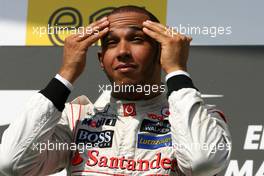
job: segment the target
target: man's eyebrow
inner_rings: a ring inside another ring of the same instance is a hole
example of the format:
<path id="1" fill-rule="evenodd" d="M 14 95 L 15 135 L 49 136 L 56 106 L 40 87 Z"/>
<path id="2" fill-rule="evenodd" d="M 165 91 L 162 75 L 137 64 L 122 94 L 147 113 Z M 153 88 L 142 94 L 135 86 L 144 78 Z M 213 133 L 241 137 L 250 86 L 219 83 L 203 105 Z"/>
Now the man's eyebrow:
<path id="1" fill-rule="evenodd" d="M 102 41 L 105 41 L 113 37 L 115 37 L 115 35 L 114 31 L 109 31 L 102 39 Z"/>
<path id="2" fill-rule="evenodd" d="M 111 36 L 114 35 L 114 31 L 109 31 L 105 37 Z"/>

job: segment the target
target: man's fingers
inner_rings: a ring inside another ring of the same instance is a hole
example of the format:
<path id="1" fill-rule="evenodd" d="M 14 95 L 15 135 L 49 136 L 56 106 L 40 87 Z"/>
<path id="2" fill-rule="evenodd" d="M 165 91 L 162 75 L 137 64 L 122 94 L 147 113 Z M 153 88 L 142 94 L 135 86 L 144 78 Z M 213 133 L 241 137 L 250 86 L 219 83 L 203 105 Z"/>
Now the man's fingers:
<path id="1" fill-rule="evenodd" d="M 70 39 L 74 39 L 79 38 L 80 34 L 73 34 L 71 35 L 70 35 L 66 38 Z"/>
<path id="2" fill-rule="evenodd" d="M 107 21 L 107 17 L 103 17 L 103 18 L 90 24 L 89 26 L 92 28 L 99 25 L 104 22 Z"/>
<path id="3" fill-rule="evenodd" d="M 109 25 L 109 21 L 104 21 L 103 23 L 99 23 L 98 25 L 93 27 L 89 26 L 88 26 L 84 32 L 84 34 L 81 34 L 79 37 L 78 41 L 82 41 L 87 39 L 89 36 L 99 34 L 100 31 L 104 29 Z"/>
<path id="4" fill-rule="evenodd" d="M 82 43 L 85 48 L 87 48 L 93 44 L 93 43 L 97 41 L 105 35 L 106 35 L 109 30 L 109 28 L 107 27 L 105 28 L 97 33 L 98 34 L 94 34 L 84 40 Z"/>
<path id="5" fill-rule="evenodd" d="M 92 23 L 86 27 L 85 27 L 84 31 L 83 31 L 80 33 L 75 35 L 75 37 L 78 42 L 81 41 L 85 40 L 88 37 L 93 34 L 97 32 L 100 32 L 98 31 L 103 29 L 101 28 L 105 26 L 105 23 L 107 27 L 108 24 L 106 24 L 110 22 L 107 21 L 107 17 L 103 17 L 103 18 Z"/>
<path id="6" fill-rule="evenodd" d="M 192 37 L 187 36 L 180 34 L 178 36 L 181 40 L 186 42 L 189 43 L 192 41 Z"/>
<path id="7" fill-rule="evenodd" d="M 167 27 L 160 23 L 148 20 L 147 19 L 147 23 L 148 23 L 160 29 L 162 33 L 163 32 L 164 32 L 165 29 L 166 31 Z"/>
<path id="8" fill-rule="evenodd" d="M 187 35 L 187 39 L 190 43 L 192 41 L 192 37 L 188 36 Z"/>
<path id="9" fill-rule="evenodd" d="M 165 37 L 165 36 L 168 37 L 164 34 L 166 34 L 166 27 L 159 23 L 152 22 L 148 20 L 144 22 L 143 23 L 144 27 L 146 27 L 151 30 L 156 32 Z"/>
<path id="10" fill-rule="evenodd" d="M 144 24 L 149 28 L 154 31 L 160 32 L 161 34 L 165 34 L 166 36 L 173 37 L 177 36 L 184 40 L 186 40 L 190 42 L 191 40 L 192 42 L 192 37 L 183 35 L 174 30 L 172 29 L 174 28 L 167 27 L 163 25 L 160 23 L 155 22 L 148 20 L 147 21 L 142 24 Z"/>
<path id="11" fill-rule="evenodd" d="M 161 43 L 163 42 L 164 38 L 163 36 L 162 38 L 160 34 L 149 29 L 145 27 L 143 27 L 143 32 L 145 33 L 152 38 Z"/>

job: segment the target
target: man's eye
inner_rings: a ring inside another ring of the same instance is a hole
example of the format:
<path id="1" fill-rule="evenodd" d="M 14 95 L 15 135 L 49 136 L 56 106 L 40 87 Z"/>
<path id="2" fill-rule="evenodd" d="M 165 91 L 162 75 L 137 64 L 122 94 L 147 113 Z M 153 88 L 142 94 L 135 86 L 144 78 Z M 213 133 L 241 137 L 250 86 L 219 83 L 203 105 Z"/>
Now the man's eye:
<path id="1" fill-rule="evenodd" d="M 107 45 L 112 45 L 116 43 L 116 41 L 114 40 L 109 40 L 105 43 L 107 43 Z"/>
<path id="2" fill-rule="evenodd" d="M 114 43 L 116 42 L 114 40 L 110 40 L 106 42 L 109 44 Z"/>
<path id="3" fill-rule="evenodd" d="M 134 40 L 139 41 L 143 41 L 143 38 L 141 37 L 134 37 L 133 41 Z"/>
<path id="4" fill-rule="evenodd" d="M 140 37 L 135 37 L 131 40 L 134 42 L 138 43 L 142 43 L 144 40 L 144 38 Z"/>

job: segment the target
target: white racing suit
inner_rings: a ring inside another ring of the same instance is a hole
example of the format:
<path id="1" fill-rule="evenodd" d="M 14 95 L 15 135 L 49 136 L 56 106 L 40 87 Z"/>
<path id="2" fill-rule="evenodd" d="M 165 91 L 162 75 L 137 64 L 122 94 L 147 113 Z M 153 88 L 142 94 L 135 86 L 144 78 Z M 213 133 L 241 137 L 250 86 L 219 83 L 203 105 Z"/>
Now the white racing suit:
<path id="1" fill-rule="evenodd" d="M 70 91 L 59 81 L 54 78 L 47 87 L 32 97 L 17 120 L 12 123 L 3 136 L 0 153 L 0 175 L 8 175 L 39 176 L 54 173 L 66 168 L 68 175 L 150 175 L 154 176 L 173 175 L 185 175 L 189 176 L 194 175 L 204 176 L 217 174 L 225 167 L 230 157 L 231 147 L 231 137 L 222 114 L 216 110 L 206 108 L 199 92 L 193 86 L 189 77 L 183 76 L 175 76 L 167 82 L 169 93 L 168 100 L 164 93 L 152 99 L 139 101 L 125 101 L 114 99 L 108 93 L 103 94 L 95 104 L 91 103 L 87 97 L 81 96 L 63 107 Z"/>

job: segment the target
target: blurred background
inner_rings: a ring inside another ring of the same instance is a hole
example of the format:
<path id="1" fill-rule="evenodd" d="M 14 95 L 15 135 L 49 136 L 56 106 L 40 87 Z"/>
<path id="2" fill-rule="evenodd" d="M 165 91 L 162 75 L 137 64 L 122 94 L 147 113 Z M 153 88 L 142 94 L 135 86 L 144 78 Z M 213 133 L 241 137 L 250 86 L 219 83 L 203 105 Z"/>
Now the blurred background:
<path id="1" fill-rule="evenodd" d="M 233 148 L 231 160 L 227 167 L 220 175 L 232 176 L 255 175 L 259 176 L 264 174 L 263 152 L 264 148 L 264 125 L 263 114 L 264 84 L 263 80 L 264 54 L 264 34 L 263 11 L 264 1 L 258 0 L 235 0 L 231 1 L 193 0 L 189 1 L 177 0 L 118 0 L 99 0 L 95 1 L 67 0 L 48 0 L 44 1 L 30 0 L 0 0 L 0 122 L 0 137 L 11 121 L 16 120 L 17 115 L 29 97 L 35 92 L 43 88 L 57 72 L 61 63 L 63 47 L 63 40 L 72 32 L 79 27 L 86 26 L 109 12 L 116 7 L 123 5 L 137 5 L 146 8 L 159 18 L 162 23 L 167 25 L 179 32 L 193 37 L 189 60 L 189 71 L 195 84 L 203 94 L 222 95 L 222 98 L 205 98 L 206 103 L 217 105 L 219 109 L 223 110 L 227 117 L 233 140 Z M 97 56 L 100 43 L 96 43 L 87 53 L 87 68 L 74 86 L 75 87 L 68 101 L 79 95 L 85 94 L 94 102 L 100 94 L 98 85 L 108 84 L 108 80 L 99 67 Z M 66 175 L 64 171 L 56 175 Z"/>

